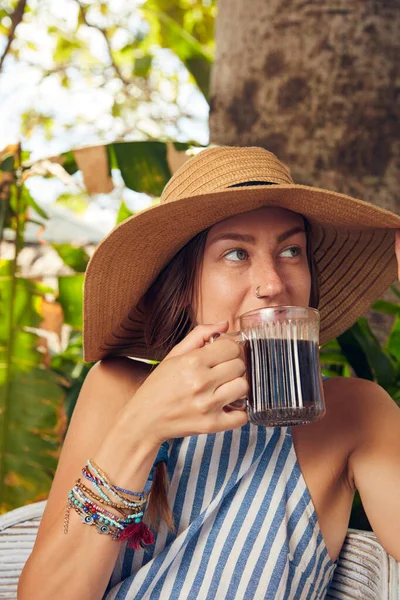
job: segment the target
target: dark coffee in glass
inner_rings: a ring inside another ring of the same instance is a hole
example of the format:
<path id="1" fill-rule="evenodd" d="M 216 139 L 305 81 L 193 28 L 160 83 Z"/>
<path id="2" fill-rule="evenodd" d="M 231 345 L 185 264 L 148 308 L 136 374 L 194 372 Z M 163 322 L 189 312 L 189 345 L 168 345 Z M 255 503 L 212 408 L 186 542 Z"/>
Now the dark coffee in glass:
<path id="1" fill-rule="evenodd" d="M 246 408 L 249 420 L 256 425 L 269 426 L 290 426 L 311 423 L 320 419 L 325 415 L 325 405 L 319 359 L 319 312 L 315 309 L 308 307 L 279 306 L 259 309 L 241 315 L 240 320 L 241 330 L 237 333 L 221 334 L 233 338 L 243 346 L 246 366 L 246 375 L 249 385 L 249 392 L 246 401 Z"/>
<path id="2" fill-rule="evenodd" d="M 247 401 L 252 422 L 262 425 L 267 421 L 270 425 L 279 424 L 292 425 L 310 423 L 320 416 L 319 400 L 320 394 L 320 382 L 319 374 L 315 367 L 318 362 L 319 349 L 317 342 L 306 340 L 293 340 L 253 338 L 244 342 L 244 350 L 249 390 Z"/>

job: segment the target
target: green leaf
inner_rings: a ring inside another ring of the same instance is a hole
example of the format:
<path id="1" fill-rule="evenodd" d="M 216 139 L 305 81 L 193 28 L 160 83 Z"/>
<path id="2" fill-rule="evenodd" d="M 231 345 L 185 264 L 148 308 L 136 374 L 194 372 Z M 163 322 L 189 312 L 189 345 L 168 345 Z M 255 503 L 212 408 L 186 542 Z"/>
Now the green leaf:
<path id="1" fill-rule="evenodd" d="M 43 357 L 38 349 L 39 337 L 23 328 L 26 324 L 32 327 L 38 326 L 43 318 L 40 312 L 41 298 L 35 294 L 39 287 L 33 282 L 16 276 L 13 261 L 2 260 L 0 264 L 0 430 L 5 433 L 0 438 L 0 513 L 46 497 L 52 481 L 57 463 L 57 455 L 61 441 L 60 431 L 63 418 L 62 413 L 63 392 L 59 386 L 57 376 L 45 367 Z"/>
<path id="2" fill-rule="evenodd" d="M 183 23 L 178 22 L 180 16 L 184 15 L 185 11 L 177 12 L 173 10 L 175 6 L 171 9 L 170 5 L 166 6 L 160 6 L 160 3 L 154 0 L 147 0 L 142 7 L 143 14 L 151 25 L 155 38 L 162 47 L 170 49 L 183 63 L 194 78 L 200 89 L 206 97 L 208 97 L 211 66 L 213 59 L 213 54 L 210 48 L 200 42 L 184 27 L 185 19 Z"/>
<path id="3" fill-rule="evenodd" d="M 321 372 L 324 376 L 333 377 L 338 377 L 339 375 L 337 372 L 331 369 L 330 369 L 323 366 L 322 365 Z"/>
<path id="4" fill-rule="evenodd" d="M 36 211 L 43 219 L 48 220 L 49 218 L 48 214 L 42 209 L 32 197 L 30 193 L 28 191 L 26 187 L 24 187 L 24 192 L 28 205 Z"/>
<path id="5" fill-rule="evenodd" d="M 0 386 L 0 405 L 2 409 L 0 416 L 0 427 L 6 431 L 1 449 L 0 478 L 2 482 L 0 513 L 46 498 L 56 469 L 60 444 L 63 418 L 63 393 L 57 382 L 57 375 L 40 365 L 40 355 L 36 348 L 38 338 L 32 334 L 31 341 L 37 363 L 30 365 L 29 369 L 20 369 L 20 362 L 13 360 L 13 364 L 8 367 L 6 362 L 0 361 L 0 369 L 6 369 L 8 381 Z"/>
<path id="6" fill-rule="evenodd" d="M 14 157 L 15 156 L 11 155 L 5 158 L 0 164 L 0 171 L 11 173 L 14 171 Z"/>
<path id="7" fill-rule="evenodd" d="M 62 259 L 64 263 L 75 271 L 80 273 L 85 271 L 90 258 L 84 248 L 74 246 L 70 244 L 53 243 L 52 246 L 57 252 Z"/>
<path id="8" fill-rule="evenodd" d="M 65 37 L 58 32 L 57 42 L 53 54 L 53 60 L 57 63 L 66 63 L 70 62 L 76 52 L 84 47 L 84 43 L 77 38 L 73 38 L 69 39 Z"/>
<path id="9" fill-rule="evenodd" d="M 71 211 L 77 214 L 83 214 L 87 210 L 89 201 L 88 196 L 86 192 L 81 192 L 79 193 L 63 193 L 56 199 L 55 203 L 63 206 L 67 208 Z"/>
<path id="10" fill-rule="evenodd" d="M 400 316 L 400 308 L 399 304 L 390 302 L 383 300 L 379 299 L 372 305 L 371 309 L 382 313 L 391 315 Z"/>
<path id="11" fill-rule="evenodd" d="M 110 177 L 112 173 L 112 169 L 119 169 L 116 156 L 114 149 L 114 144 L 110 144 L 106 146 L 106 148 L 108 159 L 109 169 L 109 173 Z"/>
<path id="12" fill-rule="evenodd" d="M 78 275 L 64 276 L 60 276 L 58 279 L 59 293 L 58 299 L 62 307 L 64 314 L 64 321 L 73 327 L 82 330 L 82 312 L 83 290 L 84 274 L 76 274 Z"/>
<path id="13" fill-rule="evenodd" d="M 72 175 L 79 170 L 73 153 L 71 150 L 60 155 L 62 159 L 61 163 L 63 167 L 68 174 Z"/>
<path id="14" fill-rule="evenodd" d="M 320 350 L 323 351 L 327 350 L 336 351 L 340 352 L 341 350 L 340 346 L 336 338 L 334 339 L 333 339 L 320 346 Z"/>
<path id="15" fill-rule="evenodd" d="M 321 351 L 320 354 L 320 361 L 321 363 L 333 365 L 333 364 L 340 365 L 346 365 L 348 362 L 345 356 L 339 352 L 327 351 Z"/>
<path id="16" fill-rule="evenodd" d="M 394 292 L 396 296 L 400 298 L 400 290 L 398 290 L 393 284 L 390 289 Z"/>
<path id="17" fill-rule="evenodd" d="M 111 113 L 113 117 L 121 117 L 122 113 L 123 105 L 123 103 L 116 102 L 115 98 L 112 106 Z"/>
<path id="18" fill-rule="evenodd" d="M 337 338 L 341 347 L 342 351 L 358 377 L 371 380 L 376 380 L 378 384 L 386 389 L 390 385 L 392 385 L 395 379 L 395 368 L 389 357 L 381 347 L 378 341 L 370 329 L 367 319 L 364 317 L 358 320 L 353 326 Z"/>
<path id="19" fill-rule="evenodd" d="M 109 12 L 109 8 L 106 2 L 101 2 L 99 6 L 100 11 L 103 16 L 108 16 Z"/>
<path id="20" fill-rule="evenodd" d="M 136 76 L 146 78 L 149 74 L 151 69 L 153 57 L 150 55 L 146 55 L 135 59 L 134 66 L 134 73 Z"/>
<path id="21" fill-rule="evenodd" d="M 363 347 L 360 343 L 352 327 L 337 338 L 344 354 L 358 377 L 374 381 L 374 376 L 368 361 L 367 355 Z"/>
<path id="22" fill-rule="evenodd" d="M 52 132 L 54 124 L 54 115 L 48 113 L 48 114 L 37 111 L 35 108 L 29 108 L 21 114 L 21 125 L 20 127 L 21 131 L 26 137 L 31 138 L 34 131 L 38 129 L 42 129 L 46 139 L 51 137 Z"/>
<path id="23" fill-rule="evenodd" d="M 116 225 L 133 215 L 133 214 L 127 207 L 124 201 L 121 201 L 116 221 Z"/>
<path id="24" fill-rule="evenodd" d="M 184 64 L 188 70 L 194 78 L 200 90 L 203 94 L 206 99 L 209 99 L 210 86 L 211 68 L 211 64 L 201 56 L 198 55 L 187 59 Z"/>
<path id="25" fill-rule="evenodd" d="M 12 260 L 0 260 L 0 340 L 7 340 L 11 327 L 36 326 L 40 323 L 41 318 L 34 303 L 32 295 L 32 282 L 26 279 L 20 278 L 16 278 L 14 291 L 12 283 L 14 276 L 13 272 L 14 264 Z M 4 342 L 4 347 L 8 347 L 8 343 Z M 12 303 L 12 313 L 10 309 Z"/>
<path id="26" fill-rule="evenodd" d="M 133 190 L 155 196 L 160 196 L 163 189 L 171 176 L 167 161 L 166 143 L 152 141 L 150 142 L 140 142 L 116 143 L 112 144 L 117 163 L 126 186 Z"/>
<path id="27" fill-rule="evenodd" d="M 386 344 L 386 348 L 389 353 L 394 357 L 395 357 L 400 367 L 400 315 L 395 321 L 393 325 L 389 336 Z M 400 380 L 399 385 L 400 387 Z"/>

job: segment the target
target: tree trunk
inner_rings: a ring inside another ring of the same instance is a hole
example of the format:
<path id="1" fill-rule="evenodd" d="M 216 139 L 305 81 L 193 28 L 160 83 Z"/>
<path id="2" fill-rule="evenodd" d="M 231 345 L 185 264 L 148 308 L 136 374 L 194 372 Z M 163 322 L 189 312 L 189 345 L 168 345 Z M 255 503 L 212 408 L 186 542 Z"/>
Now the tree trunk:
<path id="1" fill-rule="evenodd" d="M 400 51 L 400 3 L 394 0 L 219 0 L 216 34 L 216 58 L 211 80 L 210 138 L 212 143 L 232 145 L 260 145 L 272 151 L 290 166 L 294 182 L 336 190 L 371 202 L 400 213 L 398 187 L 400 168 L 399 116 L 400 110 L 400 76 L 398 67 Z"/>

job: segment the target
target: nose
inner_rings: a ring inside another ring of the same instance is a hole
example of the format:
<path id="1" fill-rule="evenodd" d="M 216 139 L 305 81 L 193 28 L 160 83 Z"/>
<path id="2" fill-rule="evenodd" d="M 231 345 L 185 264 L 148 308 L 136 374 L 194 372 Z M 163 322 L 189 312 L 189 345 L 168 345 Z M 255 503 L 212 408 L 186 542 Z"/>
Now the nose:
<path id="1" fill-rule="evenodd" d="M 268 265 L 258 271 L 254 279 L 254 293 L 258 298 L 271 299 L 275 299 L 283 296 L 285 289 L 285 284 L 275 264 L 271 260 Z"/>

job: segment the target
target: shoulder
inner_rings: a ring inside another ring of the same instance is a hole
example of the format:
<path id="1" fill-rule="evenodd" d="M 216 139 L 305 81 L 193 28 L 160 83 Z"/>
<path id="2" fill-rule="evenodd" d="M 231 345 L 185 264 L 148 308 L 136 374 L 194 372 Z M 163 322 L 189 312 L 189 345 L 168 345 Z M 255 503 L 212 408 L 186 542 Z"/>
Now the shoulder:
<path id="1" fill-rule="evenodd" d="M 383 387 L 374 382 L 368 380 L 355 378 L 334 377 L 324 381 L 324 392 L 327 410 L 327 415 L 330 415 L 330 420 L 340 431 L 349 433 L 349 455 L 355 453 L 360 448 L 373 443 L 379 444 L 388 431 L 395 427 L 399 434 L 400 414 L 400 408 Z"/>
<path id="2" fill-rule="evenodd" d="M 101 390 L 102 393 L 110 388 L 115 392 L 121 391 L 130 394 L 134 393 L 138 387 L 142 384 L 154 368 L 154 366 L 143 362 L 125 357 L 114 357 L 101 360 L 95 364 L 89 372 L 84 384 L 86 388 Z"/>
<path id="3" fill-rule="evenodd" d="M 385 389 L 373 381 L 352 377 L 332 377 L 324 380 L 324 388 L 325 398 L 331 410 L 338 409 L 342 411 L 346 409 L 349 413 L 354 412 L 356 415 L 359 408 L 363 409 L 362 414 L 371 410 L 376 411 L 388 404 L 395 404 Z"/>
<path id="4" fill-rule="evenodd" d="M 324 392 L 327 410 L 333 417 L 348 418 L 354 426 L 355 424 L 358 428 L 373 425 L 369 422 L 377 417 L 378 414 L 387 412 L 387 410 L 399 410 L 397 406 L 385 389 L 373 381 L 350 377 L 332 377 L 324 381 Z"/>

